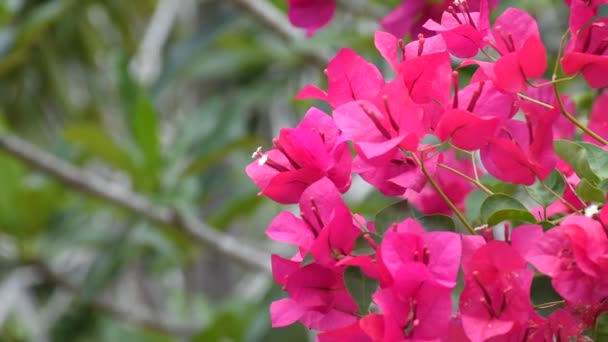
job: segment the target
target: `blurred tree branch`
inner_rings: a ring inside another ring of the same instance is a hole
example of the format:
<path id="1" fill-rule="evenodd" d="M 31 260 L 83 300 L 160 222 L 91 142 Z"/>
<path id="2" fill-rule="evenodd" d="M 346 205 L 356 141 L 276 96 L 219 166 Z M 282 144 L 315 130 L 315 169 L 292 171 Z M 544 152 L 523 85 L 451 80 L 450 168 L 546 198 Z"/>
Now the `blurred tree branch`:
<path id="1" fill-rule="evenodd" d="M 319 49 L 312 49 L 297 43 L 304 41 L 305 37 L 301 30 L 293 27 L 281 12 L 266 0 L 236 0 L 237 5 L 245 11 L 249 13 L 258 20 L 271 29 L 272 32 L 278 35 L 287 42 L 292 45 L 293 49 L 308 59 L 314 64 L 324 69 L 331 56 L 326 52 Z"/>
<path id="2" fill-rule="evenodd" d="M 168 0 L 160 0 L 157 5 L 144 36 L 141 42 L 136 55 L 131 62 L 131 70 L 136 78 L 144 84 L 149 85 L 157 79 L 161 71 L 162 63 L 162 50 L 168 38 L 178 13 L 179 5 L 178 1 Z"/>
<path id="3" fill-rule="evenodd" d="M 174 336 L 189 338 L 195 335 L 201 328 L 200 324 L 190 323 L 185 323 L 173 320 L 167 317 L 163 318 L 145 311 L 132 308 L 128 308 L 98 296 L 91 299 L 87 303 L 97 310 L 120 320 L 155 331 Z M 79 286 L 57 271 L 42 261 L 37 260 L 25 263 L 25 265 L 30 266 L 43 278 L 73 295 L 77 294 L 79 290 Z"/>
<path id="4" fill-rule="evenodd" d="M 29 143 L 14 135 L 6 133 L 0 133 L 0 150 L 28 164 L 35 169 L 55 178 L 74 190 L 90 194 L 142 216 L 152 222 L 165 226 L 171 227 L 183 235 L 209 247 L 244 266 L 270 274 L 271 270 L 267 253 L 257 249 L 231 236 L 218 232 L 200 220 L 177 209 L 157 206 L 145 197 L 141 195 L 130 191 L 119 184 L 115 184 L 92 173 L 76 167 Z"/>

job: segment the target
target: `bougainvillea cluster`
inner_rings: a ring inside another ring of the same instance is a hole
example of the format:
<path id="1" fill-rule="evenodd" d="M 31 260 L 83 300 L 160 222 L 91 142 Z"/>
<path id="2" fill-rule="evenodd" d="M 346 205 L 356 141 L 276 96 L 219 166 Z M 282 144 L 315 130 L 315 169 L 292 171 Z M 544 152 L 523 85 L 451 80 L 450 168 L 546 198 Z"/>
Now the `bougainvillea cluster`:
<path id="1" fill-rule="evenodd" d="M 548 70 L 548 53 L 535 18 L 519 8 L 506 8 L 490 23 L 490 11 L 497 2 L 457 0 L 452 2 L 405 1 L 381 23 L 391 32 L 376 32 L 375 47 L 393 71 L 390 77 L 352 50 L 342 49 L 326 66 L 327 90 L 309 84 L 296 97 L 325 101 L 332 114 L 311 107 L 298 127 L 282 129 L 270 150 L 258 149 L 246 171 L 264 195 L 281 204 L 297 204 L 300 210 L 280 212 L 266 231 L 272 240 L 297 246 L 297 253 L 291 257 L 272 256 L 273 277 L 288 296 L 272 303 L 270 313 L 274 328 L 298 322 L 318 332 L 317 341 L 592 341 L 593 326 L 601 314 L 608 311 L 608 206 L 604 206 L 608 181 L 608 93 L 597 89 L 608 85 L 608 21 L 598 13 L 607 0 L 570 0 L 570 21 L 553 70 Z M 351 212 L 341 196 L 348 191 L 354 174 L 397 203 L 380 212 L 373 220 Z M 331 19 L 336 1 L 288 0 L 291 22 L 312 32 Z M 580 78 L 596 94 L 587 123 L 576 116 L 574 100 L 559 87 Z M 477 208 L 467 207 L 472 194 L 484 199 Z M 410 43 L 396 37 L 414 33 Z M 461 73 L 472 71 L 472 76 L 464 83 Z M 509 186 L 510 194 L 500 193 Z"/>

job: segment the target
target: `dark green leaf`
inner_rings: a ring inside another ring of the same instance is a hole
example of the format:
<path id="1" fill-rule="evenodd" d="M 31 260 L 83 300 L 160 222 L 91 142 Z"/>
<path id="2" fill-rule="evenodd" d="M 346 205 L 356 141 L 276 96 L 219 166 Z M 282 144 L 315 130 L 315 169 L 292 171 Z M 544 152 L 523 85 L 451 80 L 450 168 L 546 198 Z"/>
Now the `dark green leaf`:
<path id="1" fill-rule="evenodd" d="M 603 191 L 590 183 L 586 179 L 582 179 L 579 183 L 576 188 L 576 193 L 582 200 L 592 202 L 600 203 L 604 203 L 605 199 L 605 195 Z"/>
<path id="2" fill-rule="evenodd" d="M 578 142 L 579 145 L 583 147 L 587 154 L 588 158 L 589 165 L 591 169 L 599 178 L 604 179 L 608 179 L 608 152 L 600 147 L 594 144 L 582 142 Z"/>
<path id="3" fill-rule="evenodd" d="M 352 252 L 350 253 L 353 255 L 368 255 L 376 253 L 374 249 L 370 244 L 366 238 L 367 235 L 372 238 L 374 242 L 378 245 L 381 243 L 382 238 L 378 235 L 374 233 L 361 233 L 355 241 L 355 244 Z"/>
<path id="4" fill-rule="evenodd" d="M 487 223 L 491 216 L 500 211 L 507 210 L 527 211 L 526 207 L 523 204 L 513 197 L 503 194 L 495 194 L 486 198 L 482 204 L 480 210 L 480 216 L 484 223 Z"/>
<path id="5" fill-rule="evenodd" d="M 537 223 L 540 224 L 542 226 L 545 231 L 552 228 L 556 226 L 555 224 L 545 220 L 544 220 Z"/>
<path id="6" fill-rule="evenodd" d="M 120 74 L 121 98 L 123 102 L 124 109 L 129 119 L 129 124 L 134 141 L 145 159 L 145 164 L 150 168 L 154 169 L 159 165 L 161 158 L 160 146 L 158 139 L 158 115 L 151 100 L 148 95 L 145 89 L 138 84 L 131 76 L 128 67 L 127 63 L 123 61 L 120 66 L 119 70 Z"/>
<path id="7" fill-rule="evenodd" d="M 455 231 L 455 224 L 451 217 L 446 215 L 438 214 L 434 214 L 432 215 L 422 216 L 417 218 L 417 219 L 427 232 L 430 231 Z"/>
<path id="8" fill-rule="evenodd" d="M 544 207 L 546 207 L 555 202 L 558 198 L 544 187 L 541 181 L 538 178 L 534 184 L 525 188 L 529 195 L 538 203 Z M 549 175 L 544 181 L 544 184 L 554 192 L 561 196 L 564 192 L 565 188 L 565 183 L 561 174 L 558 170 L 553 170 Z"/>
<path id="9" fill-rule="evenodd" d="M 383 236 L 387 229 L 394 224 L 402 221 L 407 218 L 412 217 L 421 216 L 416 214 L 416 210 L 409 205 L 407 201 L 400 201 L 386 207 L 376 214 L 375 219 L 375 228 L 377 233 L 381 236 Z"/>
<path id="10" fill-rule="evenodd" d="M 593 336 L 595 341 L 608 341 L 608 313 L 603 313 L 597 317 L 594 329 Z"/>
<path id="11" fill-rule="evenodd" d="M 589 162 L 589 156 L 584 146 L 572 141 L 564 140 L 554 140 L 554 149 L 558 156 L 572 166 L 576 173 L 581 179 L 584 178 L 588 179 L 591 183 L 596 184 L 600 181 L 599 177 L 594 172 L 591 168 Z"/>
<path id="12" fill-rule="evenodd" d="M 359 313 L 363 314 L 367 314 L 372 300 L 372 295 L 376 290 L 378 286 L 378 281 L 365 276 L 359 267 L 351 266 L 346 268 L 344 275 L 345 284 L 349 292 L 359 307 Z"/>
<path id="13" fill-rule="evenodd" d="M 545 275 L 537 274 L 533 279 L 531 289 L 531 299 L 534 305 L 539 305 L 562 300 L 561 296 L 557 293 L 553 287 L 551 282 L 551 278 Z M 546 316 L 561 306 L 555 306 L 548 308 L 538 310 L 542 315 Z"/>
<path id="14" fill-rule="evenodd" d="M 521 223 L 525 222 L 530 223 L 536 223 L 536 219 L 533 214 L 526 210 L 512 209 L 504 209 L 496 211 L 488 218 L 487 223 L 489 226 L 493 226 L 501 222 L 505 221 L 509 221 L 515 225 Z"/>

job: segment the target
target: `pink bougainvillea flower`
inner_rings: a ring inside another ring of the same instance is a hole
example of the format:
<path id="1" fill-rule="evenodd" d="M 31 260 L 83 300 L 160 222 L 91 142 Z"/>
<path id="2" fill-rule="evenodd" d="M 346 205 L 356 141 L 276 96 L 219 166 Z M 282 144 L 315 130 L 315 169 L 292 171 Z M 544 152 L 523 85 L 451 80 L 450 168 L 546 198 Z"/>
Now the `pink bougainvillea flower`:
<path id="1" fill-rule="evenodd" d="M 602 92 L 595 100 L 590 117 L 588 125 L 588 128 L 598 134 L 604 139 L 608 139 L 608 92 Z M 584 139 L 585 141 L 593 143 L 598 143 L 595 139 L 585 134 Z"/>
<path id="2" fill-rule="evenodd" d="M 600 6 L 604 4 L 608 4 L 608 0 L 571 0 L 566 2 L 570 8 L 569 25 L 570 33 L 573 35 L 577 35 L 584 26 L 594 17 L 598 15 L 598 10 Z"/>
<path id="3" fill-rule="evenodd" d="M 608 282 L 598 277 L 597 271 L 605 266 L 606 254 L 605 250 L 607 243 L 605 233 L 597 221 L 581 217 L 572 216 L 568 218 L 558 226 L 546 232 L 530 250 L 526 259 L 541 272 L 551 277 L 553 287 L 565 299 L 573 303 L 582 304 L 595 303 L 608 295 Z M 600 239 L 591 243 L 594 247 L 588 253 L 581 250 L 582 244 L 593 238 Z M 586 228 L 590 228 L 587 234 Z M 599 233 L 603 234 L 603 240 Z"/>
<path id="4" fill-rule="evenodd" d="M 508 8 L 498 17 L 493 27 L 493 42 L 488 42 L 501 56 L 494 65 L 495 82 L 497 87 L 504 91 L 513 93 L 527 90 L 527 79 L 541 77 L 545 72 L 547 65 L 546 51 L 541 39 L 536 20 L 523 10 L 512 8 Z"/>
<path id="5" fill-rule="evenodd" d="M 274 255 L 272 259 L 273 275 L 275 279 L 289 295 L 290 297 L 273 302 L 270 308 L 272 326 L 277 327 L 289 325 L 297 321 L 310 328 L 322 331 L 328 331 L 341 328 L 355 323 L 357 319 L 354 313 L 359 309 L 346 289 L 344 284 L 344 280 L 340 270 L 327 268 L 315 263 L 300 267 L 299 262 L 290 261 Z"/>
<path id="6" fill-rule="evenodd" d="M 573 74 L 580 71 L 587 82 L 593 88 L 598 88 L 607 86 L 608 82 L 607 78 L 603 76 L 608 72 L 608 18 L 600 18 L 588 25 L 583 26 L 578 30 L 572 34 L 572 37 L 561 61 L 562 67 L 565 73 L 569 74 Z"/>
<path id="7" fill-rule="evenodd" d="M 331 19 L 333 18 L 336 6 L 336 0 L 286 0 L 289 6 L 288 13 L 288 17 L 292 25 L 306 30 L 307 35 L 312 36 L 315 31 L 328 24 Z"/>
<path id="8" fill-rule="evenodd" d="M 572 247 L 575 259 L 578 266 L 583 272 L 593 277 L 606 287 L 608 287 L 608 238 L 605 231 L 600 222 L 584 216 L 573 215 L 562 221 L 559 225 L 564 228 L 564 233 L 568 236 L 572 243 Z"/>
<path id="9" fill-rule="evenodd" d="M 491 82 L 484 81 L 471 81 L 465 88 L 455 91 L 452 100 L 452 105 L 457 104 L 452 107 L 471 112 L 482 118 L 487 117 L 496 117 L 502 120 L 506 120 L 510 119 L 518 112 L 521 102 L 515 94 L 502 92 Z"/>
<path id="10" fill-rule="evenodd" d="M 346 103 L 357 100 L 364 100 L 371 101 L 375 100 L 380 90 L 384 85 L 384 78 L 378 69 L 374 64 L 370 63 L 350 49 L 343 48 L 338 53 L 329 63 L 325 73 L 328 79 L 328 90 L 326 92 L 313 85 L 306 85 L 295 98 L 301 99 L 312 98 L 326 101 L 330 104 L 332 108 L 336 108 Z"/>
<path id="11" fill-rule="evenodd" d="M 423 26 L 425 29 L 433 31 L 442 35 L 446 43 L 448 51 L 454 56 L 462 58 L 469 58 L 475 56 L 481 47 L 482 49 L 487 43 L 482 39 L 488 34 L 489 24 L 487 1 L 481 0 L 479 12 L 473 12 L 472 13 L 466 1 L 456 1 L 444 11 L 441 17 L 441 24 L 430 18 Z"/>
<path id="12" fill-rule="evenodd" d="M 280 203 L 296 203 L 304 190 L 311 184 L 325 176 L 329 177 L 341 192 L 345 192 L 350 186 L 350 177 L 352 157 L 346 143 L 338 139 L 340 132 L 329 116 L 318 109 L 311 108 L 302 122 L 297 128 L 285 129 L 281 130 L 279 138 L 274 141 L 275 148 L 265 153 L 259 150 L 253 155 L 258 159 L 247 166 L 246 171 L 248 175 L 261 190 L 261 193 Z"/>
<path id="13" fill-rule="evenodd" d="M 317 342 L 374 342 L 374 340 L 362 329 L 360 325 L 360 321 L 346 327 L 322 333 L 317 336 Z"/>
<path id="14" fill-rule="evenodd" d="M 444 104 L 449 100 L 452 80 L 451 75 L 452 69 L 449 54 L 444 52 L 425 54 L 423 49 L 418 57 L 407 60 L 401 64 L 398 73 L 403 76 L 403 79 L 411 97 L 416 103 L 425 103 L 435 101 Z"/>
<path id="15" fill-rule="evenodd" d="M 424 264 L 416 262 L 405 262 L 394 276 L 394 283 L 390 287 L 379 290 L 372 296 L 374 301 L 382 312 L 382 328 L 377 327 L 375 331 L 382 331 L 383 337 L 381 341 L 431 341 L 436 340 L 444 334 L 447 330 L 452 308 L 450 289 L 437 284 Z"/>
<path id="16" fill-rule="evenodd" d="M 389 162 L 379 165 L 371 162 L 360 156 L 355 157 L 353 164 L 353 171 L 361 176 L 364 180 L 378 189 L 383 194 L 387 196 L 400 196 L 404 194 L 408 188 L 414 191 L 420 191 L 426 183 L 426 178 L 414 160 L 409 157 L 404 156 L 400 151 L 397 151 Z"/>
<path id="17" fill-rule="evenodd" d="M 499 123 L 499 118 L 490 116 L 488 117 L 480 117 L 468 111 L 459 109 L 452 109 L 445 112 L 442 116 L 436 128 L 436 133 L 439 138 L 444 141 L 449 141 L 455 146 L 461 149 L 471 151 L 476 150 L 488 144 L 494 135 Z"/>
<path id="18" fill-rule="evenodd" d="M 431 30 L 424 28 L 423 25 L 430 19 L 437 21 L 441 19 L 441 14 L 449 8 L 447 7 L 455 5 L 453 0 L 428 1 L 424 0 L 405 0 L 391 12 L 382 19 L 380 23 L 384 29 L 396 36 L 402 37 L 409 33 L 412 37 L 416 37 L 419 33 L 428 36 L 432 34 Z M 459 3 L 463 3 L 470 12 L 479 12 L 481 5 L 485 0 L 470 0 L 466 1 L 459 1 Z M 488 1 L 491 8 L 495 7 L 499 1 L 497 0 Z"/>
<path id="19" fill-rule="evenodd" d="M 429 274 L 428 281 L 434 281 L 439 285 L 448 288 L 454 287 L 459 267 L 461 248 L 460 238 L 457 234 L 449 232 L 432 232 L 426 233 L 423 228 L 416 220 L 409 218 L 402 222 L 394 225 L 385 233 L 381 246 L 382 261 L 394 278 L 402 268 L 404 264 L 419 263 L 427 267 Z"/>
<path id="20" fill-rule="evenodd" d="M 355 226 L 353 222 L 353 218 L 348 208 L 344 205 L 340 205 L 335 207 L 334 213 L 332 218 L 325 226 L 311 247 L 310 252 L 316 263 L 329 267 L 335 265 L 338 260 L 350 255 L 353 250 L 356 238 L 362 233 L 361 229 Z"/>
<path id="21" fill-rule="evenodd" d="M 465 280 L 465 286 L 460 298 L 460 306 L 464 331 L 472 341 L 484 341 L 490 338 L 508 333 L 517 324 L 524 324 L 528 319 L 533 309 L 530 300 L 530 288 L 533 276 L 533 271 L 526 268 L 526 262 L 513 247 L 502 241 L 490 241 L 475 252 L 469 262 L 463 265 Z"/>
<path id="22" fill-rule="evenodd" d="M 553 113 L 545 111 L 529 115 L 525 115 L 526 121 L 512 120 L 503 121 L 497 132 L 496 136 L 485 146 L 481 148 L 480 158 L 488 173 L 501 180 L 518 184 L 532 185 L 537 177 L 542 180 L 550 174 L 557 162 L 557 158 L 552 146 L 553 138 L 552 124 L 554 123 Z"/>
<path id="23" fill-rule="evenodd" d="M 297 217 L 289 211 L 282 212 L 273 220 L 267 230 L 267 235 L 274 240 L 299 246 L 300 255 L 305 255 L 310 251 L 314 257 L 316 262 L 322 265 L 329 266 L 334 265 L 337 259 L 350 254 L 355 240 L 362 230 L 353 224 L 353 217 L 342 199 L 334 184 L 328 178 L 323 178 L 308 187 L 302 194 L 299 202 L 301 219 Z"/>

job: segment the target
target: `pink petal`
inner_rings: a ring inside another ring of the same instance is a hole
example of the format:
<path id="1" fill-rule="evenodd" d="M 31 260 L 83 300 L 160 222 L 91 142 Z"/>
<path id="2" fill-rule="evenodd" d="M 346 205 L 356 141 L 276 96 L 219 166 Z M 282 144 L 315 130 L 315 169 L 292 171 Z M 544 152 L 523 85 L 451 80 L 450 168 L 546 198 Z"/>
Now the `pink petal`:
<path id="1" fill-rule="evenodd" d="M 289 298 L 278 300 L 271 303 L 270 309 L 270 313 L 272 325 L 273 328 L 281 327 L 289 325 L 297 321 L 305 314 L 305 310 L 296 302 Z"/>
<path id="2" fill-rule="evenodd" d="M 486 145 L 493 138 L 500 119 L 493 117 L 479 117 L 467 111 L 458 109 L 453 109 L 445 112 L 439 122 L 436 131 L 438 137 L 444 141 L 450 140 L 453 145 L 465 150 L 476 150 Z"/>

